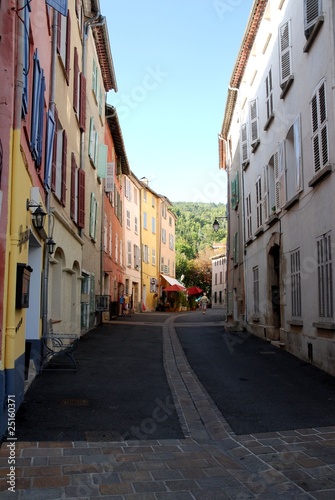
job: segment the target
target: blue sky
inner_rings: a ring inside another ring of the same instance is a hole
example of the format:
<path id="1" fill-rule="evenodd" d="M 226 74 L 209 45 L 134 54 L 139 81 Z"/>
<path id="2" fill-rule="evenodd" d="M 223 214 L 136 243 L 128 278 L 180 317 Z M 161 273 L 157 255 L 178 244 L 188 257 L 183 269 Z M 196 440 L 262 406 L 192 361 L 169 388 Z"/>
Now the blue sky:
<path id="1" fill-rule="evenodd" d="M 108 102 L 117 108 L 127 154 L 131 169 L 138 178 L 147 177 L 153 190 L 168 197 L 172 201 L 209 202 L 226 203 L 226 175 L 218 169 L 218 138 L 223 119 L 228 85 L 254 0 L 100 0 L 101 12 L 107 18 L 109 35 L 118 89 L 117 93 L 109 91 Z"/>

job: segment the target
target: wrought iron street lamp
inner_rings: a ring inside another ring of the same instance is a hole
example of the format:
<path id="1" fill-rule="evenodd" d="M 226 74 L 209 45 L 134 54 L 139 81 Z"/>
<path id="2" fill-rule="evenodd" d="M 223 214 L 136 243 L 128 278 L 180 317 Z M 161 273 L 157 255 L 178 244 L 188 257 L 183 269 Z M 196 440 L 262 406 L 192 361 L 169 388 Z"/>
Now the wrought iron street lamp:
<path id="1" fill-rule="evenodd" d="M 226 221 L 227 217 L 228 216 L 217 216 L 214 221 L 213 224 L 213 229 L 216 233 L 220 228 L 220 225 L 217 219 L 225 219 Z"/>
<path id="2" fill-rule="evenodd" d="M 41 204 L 39 204 L 34 201 L 27 199 L 26 204 L 26 209 L 28 210 L 31 208 L 35 208 L 37 209 L 33 212 L 32 213 L 32 220 L 34 227 L 38 230 L 42 230 L 44 226 L 44 223 L 46 215 L 47 215 L 41 207 Z"/>

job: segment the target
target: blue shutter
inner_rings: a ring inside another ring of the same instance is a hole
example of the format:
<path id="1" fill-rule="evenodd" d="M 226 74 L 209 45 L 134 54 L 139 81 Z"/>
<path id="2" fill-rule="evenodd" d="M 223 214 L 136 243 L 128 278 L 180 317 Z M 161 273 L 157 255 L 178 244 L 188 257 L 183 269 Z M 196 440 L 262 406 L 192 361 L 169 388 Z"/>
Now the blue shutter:
<path id="1" fill-rule="evenodd" d="M 67 17 L 68 5 L 68 0 L 46 0 L 46 4 L 50 5 L 53 8 L 64 16 Z"/>
<path id="2" fill-rule="evenodd" d="M 52 163 L 53 147 L 55 131 L 55 120 L 53 115 L 50 109 L 47 114 L 47 127 L 46 148 L 45 169 L 44 186 L 49 190 L 51 186 L 51 171 Z"/>
<path id="3" fill-rule="evenodd" d="M 44 73 L 40 66 L 37 49 L 36 50 L 34 56 L 34 67 L 33 86 L 32 107 L 31 130 L 31 137 L 30 146 L 33 158 L 37 166 L 41 166 L 42 145 L 44 113 L 44 100 L 45 82 Z"/>

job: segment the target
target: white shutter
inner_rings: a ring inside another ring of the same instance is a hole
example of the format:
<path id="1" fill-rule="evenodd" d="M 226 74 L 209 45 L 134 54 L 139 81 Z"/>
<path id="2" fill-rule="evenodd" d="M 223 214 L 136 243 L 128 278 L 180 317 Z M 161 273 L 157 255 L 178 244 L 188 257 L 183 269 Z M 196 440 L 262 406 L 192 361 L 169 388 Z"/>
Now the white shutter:
<path id="1" fill-rule="evenodd" d="M 242 163 L 246 162 L 249 158 L 248 143 L 247 124 L 246 123 L 241 126 L 241 149 Z"/>
<path id="2" fill-rule="evenodd" d="M 269 206 L 269 202 L 268 181 L 268 167 L 266 164 L 263 169 L 263 207 L 264 221 L 267 221 L 269 217 L 270 213 Z"/>
<path id="3" fill-rule="evenodd" d="M 283 25 L 279 28 L 280 36 L 280 64 L 281 84 L 282 86 L 286 82 L 292 73 L 292 69 L 291 66 L 292 62 L 291 53 L 291 41 L 290 26 L 290 22 L 288 21 Z"/>
<path id="4" fill-rule="evenodd" d="M 321 14 L 322 2 L 322 0 L 304 0 L 304 22 L 305 34 L 306 38 L 308 38 L 313 27 L 317 19 Z"/>
<path id="5" fill-rule="evenodd" d="M 259 139 L 258 122 L 258 116 L 257 101 L 255 98 L 254 100 L 250 102 L 250 117 L 251 137 L 251 142 L 252 144 L 258 140 Z"/>
<path id="6" fill-rule="evenodd" d="M 293 125 L 294 143 L 295 169 L 296 177 L 295 175 L 296 183 L 296 192 L 298 193 L 302 188 L 302 158 L 301 145 L 300 122 L 300 115 L 295 121 Z"/>

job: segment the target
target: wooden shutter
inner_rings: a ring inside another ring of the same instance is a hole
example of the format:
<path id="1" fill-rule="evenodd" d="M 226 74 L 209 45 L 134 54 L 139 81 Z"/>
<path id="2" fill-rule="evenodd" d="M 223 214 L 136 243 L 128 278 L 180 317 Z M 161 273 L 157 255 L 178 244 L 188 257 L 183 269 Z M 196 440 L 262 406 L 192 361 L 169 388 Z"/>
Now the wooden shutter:
<path id="1" fill-rule="evenodd" d="M 51 182 L 51 189 L 54 193 L 55 192 L 56 186 L 56 171 L 57 153 L 57 149 L 58 129 L 58 112 L 56 106 L 55 105 L 54 109 L 55 131 L 54 136 L 53 150 L 52 157 L 52 161 Z"/>
<path id="2" fill-rule="evenodd" d="M 75 208 L 76 188 L 76 179 L 77 171 L 76 173 L 77 167 L 74 154 L 72 151 L 71 156 L 71 180 L 70 207 L 70 216 L 74 221 L 76 218 Z"/>
<path id="3" fill-rule="evenodd" d="M 65 130 L 63 132 L 63 141 L 62 162 L 62 169 L 61 190 L 61 203 L 62 203 L 64 207 L 66 203 L 66 186 L 67 156 L 67 134 Z"/>
<path id="4" fill-rule="evenodd" d="M 86 78 L 81 72 L 80 77 L 80 88 L 79 119 L 79 126 L 81 130 L 81 131 L 85 131 L 86 127 Z"/>
<path id="5" fill-rule="evenodd" d="M 76 114 L 78 114 L 78 105 L 79 91 L 78 87 L 79 79 L 79 70 L 78 51 L 76 46 L 74 49 L 74 70 L 73 91 L 73 108 Z"/>
<path id="6" fill-rule="evenodd" d="M 78 225 L 80 228 L 84 228 L 85 222 L 85 172 L 83 169 L 79 169 L 78 172 Z"/>
<path id="7" fill-rule="evenodd" d="M 70 62 L 70 50 L 71 30 L 71 21 L 70 12 L 68 9 L 67 16 L 66 37 L 66 56 L 65 65 L 66 79 L 68 86 L 69 84 Z"/>
<path id="8" fill-rule="evenodd" d="M 56 43 L 58 54 L 62 53 L 61 52 L 61 32 L 62 20 L 61 15 L 58 11 L 57 16 L 57 28 Z"/>

